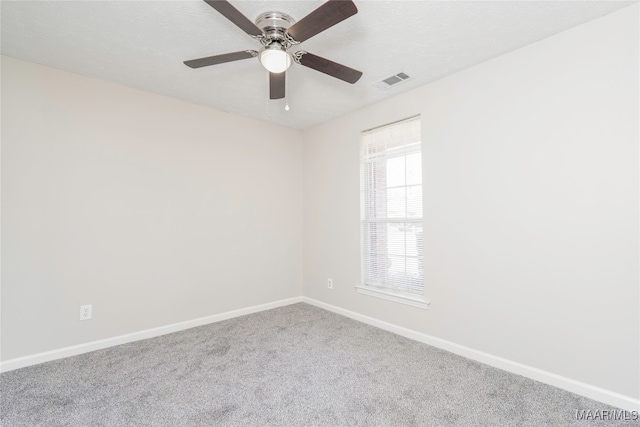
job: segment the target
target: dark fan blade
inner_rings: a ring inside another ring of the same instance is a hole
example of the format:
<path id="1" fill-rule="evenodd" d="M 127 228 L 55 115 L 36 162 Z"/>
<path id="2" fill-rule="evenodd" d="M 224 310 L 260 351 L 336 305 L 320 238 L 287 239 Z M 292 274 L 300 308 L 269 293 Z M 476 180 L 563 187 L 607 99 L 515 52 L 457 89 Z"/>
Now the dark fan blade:
<path id="1" fill-rule="evenodd" d="M 287 33 L 295 40 L 299 42 L 303 42 L 308 39 L 353 15 L 358 11 L 354 3 L 349 0 L 329 0 L 318 8 L 287 29 Z"/>
<path id="2" fill-rule="evenodd" d="M 198 68 L 213 65 L 255 57 L 258 53 L 255 51 L 248 50 L 246 51 L 241 51 L 219 55 L 201 58 L 192 60 L 184 61 L 184 64 L 192 68 Z"/>
<path id="3" fill-rule="evenodd" d="M 357 82 L 363 74 L 362 72 L 345 66 L 318 56 L 308 53 L 304 53 L 299 60 L 300 64 L 352 84 Z"/>
<path id="4" fill-rule="evenodd" d="M 280 73 L 270 73 L 269 84 L 270 82 L 270 99 L 281 99 L 285 97 L 285 72 Z"/>
<path id="5" fill-rule="evenodd" d="M 263 31 L 259 28 L 251 21 L 226 0 L 203 0 L 217 11 L 224 16 L 249 35 L 256 36 L 263 36 Z"/>

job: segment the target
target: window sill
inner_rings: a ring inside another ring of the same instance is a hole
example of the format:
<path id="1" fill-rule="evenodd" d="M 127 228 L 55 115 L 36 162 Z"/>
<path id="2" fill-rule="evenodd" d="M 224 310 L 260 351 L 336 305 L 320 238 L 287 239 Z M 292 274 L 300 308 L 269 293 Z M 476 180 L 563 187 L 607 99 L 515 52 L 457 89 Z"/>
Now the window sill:
<path id="1" fill-rule="evenodd" d="M 358 292 L 365 295 L 372 296 L 416 307 L 423 309 L 427 309 L 430 304 L 430 302 L 419 296 L 410 296 L 389 290 L 363 285 L 358 285 L 356 288 Z"/>

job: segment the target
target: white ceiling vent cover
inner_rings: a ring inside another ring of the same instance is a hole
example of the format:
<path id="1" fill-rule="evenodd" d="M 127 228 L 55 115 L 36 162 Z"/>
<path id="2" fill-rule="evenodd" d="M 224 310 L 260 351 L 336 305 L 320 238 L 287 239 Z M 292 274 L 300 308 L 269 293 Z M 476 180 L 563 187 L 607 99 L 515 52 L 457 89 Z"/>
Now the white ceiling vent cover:
<path id="1" fill-rule="evenodd" d="M 407 74 L 403 72 L 399 72 L 399 73 L 392 75 L 372 84 L 376 87 L 380 89 L 387 89 L 391 87 L 399 84 L 412 78 Z"/>

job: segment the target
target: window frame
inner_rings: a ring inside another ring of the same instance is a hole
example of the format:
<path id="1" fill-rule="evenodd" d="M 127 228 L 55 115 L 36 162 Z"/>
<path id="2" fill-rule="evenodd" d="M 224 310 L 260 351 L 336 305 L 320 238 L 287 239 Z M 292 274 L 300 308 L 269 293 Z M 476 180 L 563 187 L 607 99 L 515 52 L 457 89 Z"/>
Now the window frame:
<path id="1" fill-rule="evenodd" d="M 371 208 L 368 197 L 372 190 L 368 183 L 372 180 L 366 174 L 367 169 L 376 162 L 365 158 L 365 137 L 372 132 L 393 126 L 397 126 L 403 123 L 409 123 L 417 121 L 421 129 L 421 118 L 419 114 L 405 119 L 362 131 L 360 137 L 360 219 L 359 223 L 360 229 L 360 258 L 361 272 L 360 283 L 355 287 L 359 293 L 424 309 L 428 307 L 430 303 L 425 297 L 424 268 L 422 272 L 420 293 L 409 292 L 396 289 L 392 286 L 376 285 L 366 283 L 368 263 L 372 262 L 368 259 L 374 252 L 378 255 L 388 256 L 388 252 L 381 254 L 368 250 L 366 228 L 375 223 L 384 224 L 400 223 L 405 224 L 415 223 L 420 225 L 424 231 L 424 213 L 419 217 L 409 217 L 405 209 L 405 216 L 398 218 L 389 217 L 381 218 L 377 217 L 369 218 L 366 211 Z M 381 157 L 385 159 L 391 159 L 395 157 L 407 158 L 411 154 L 420 153 L 420 186 L 422 191 L 424 184 L 422 169 L 422 138 L 420 134 L 420 140 L 415 147 L 407 149 L 407 145 L 402 144 L 402 154 L 394 156 L 386 146 Z M 418 256 L 418 262 L 424 266 L 424 246 Z M 408 258 L 405 245 L 405 252 L 403 256 L 406 262 Z M 402 187 L 407 188 L 413 186 L 405 182 Z M 423 212 L 425 202 L 421 199 Z M 384 186 L 387 190 L 391 187 Z"/>

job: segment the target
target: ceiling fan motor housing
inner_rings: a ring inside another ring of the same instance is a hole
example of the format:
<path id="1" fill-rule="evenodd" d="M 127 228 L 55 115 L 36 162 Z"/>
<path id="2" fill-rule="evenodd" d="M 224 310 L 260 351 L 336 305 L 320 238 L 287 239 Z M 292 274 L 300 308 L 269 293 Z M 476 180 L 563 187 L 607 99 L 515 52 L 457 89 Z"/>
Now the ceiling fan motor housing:
<path id="1" fill-rule="evenodd" d="M 286 36 L 286 29 L 295 23 L 295 20 L 289 15 L 279 12 L 267 12 L 259 15 L 255 22 L 257 26 L 263 30 L 264 36 L 261 41 L 266 46 L 268 46 L 275 42 L 287 49 L 291 45 L 290 41 Z"/>
<path id="2" fill-rule="evenodd" d="M 291 16 L 280 12 L 267 12 L 262 14 L 257 18 L 255 22 L 258 27 L 262 29 L 266 33 L 270 32 L 274 30 L 278 30 L 283 32 L 288 28 L 296 22 Z"/>

